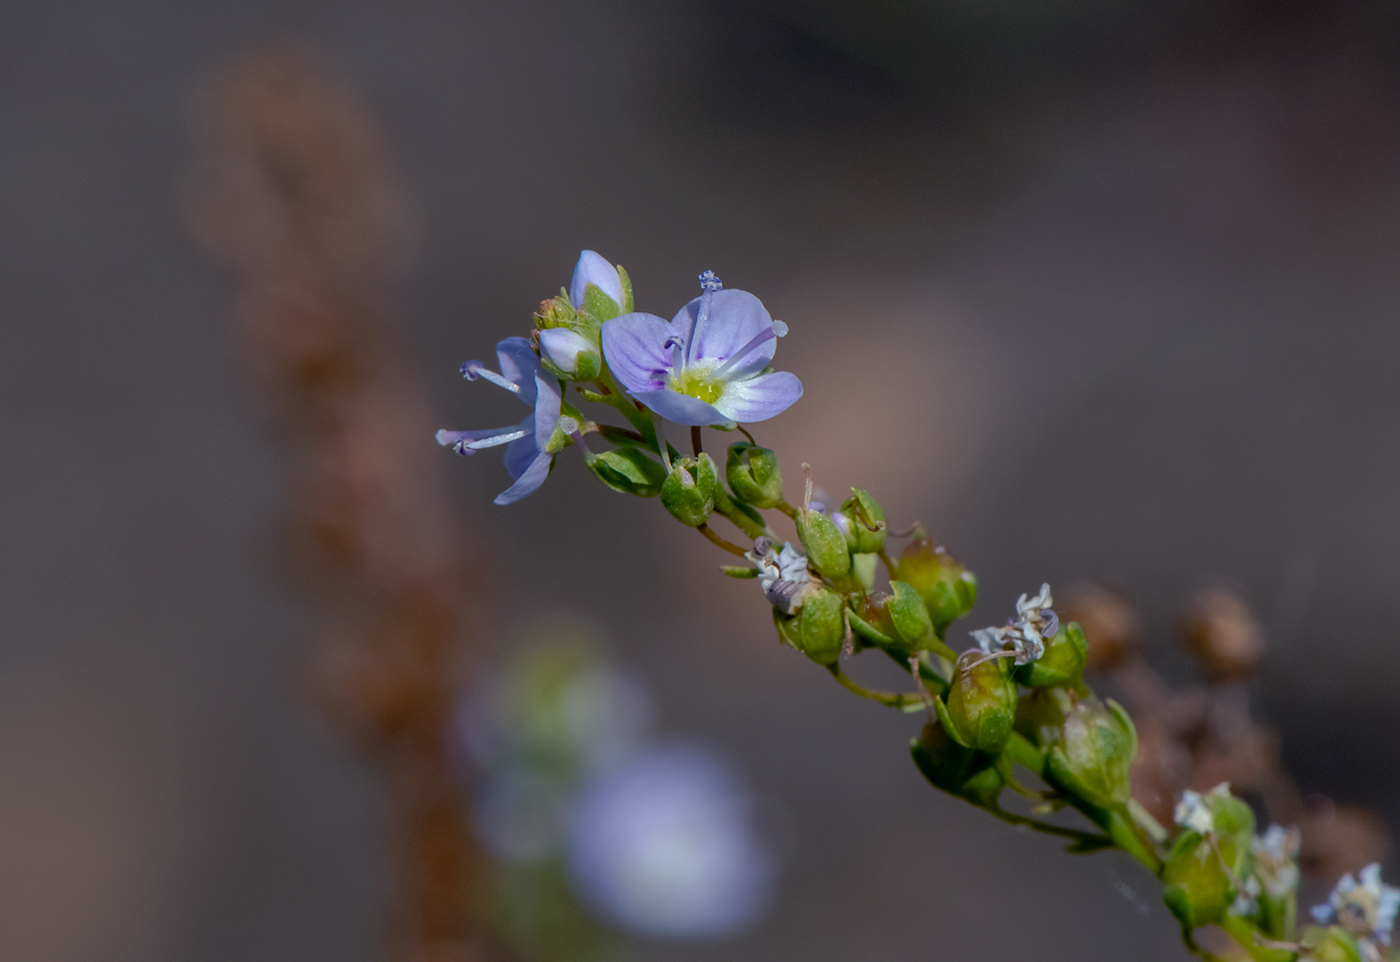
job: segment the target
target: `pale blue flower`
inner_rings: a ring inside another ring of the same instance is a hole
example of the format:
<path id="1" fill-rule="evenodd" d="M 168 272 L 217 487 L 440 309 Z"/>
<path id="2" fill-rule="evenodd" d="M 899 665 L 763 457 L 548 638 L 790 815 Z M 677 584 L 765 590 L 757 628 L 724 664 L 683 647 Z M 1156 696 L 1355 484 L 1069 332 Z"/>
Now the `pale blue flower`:
<path id="1" fill-rule="evenodd" d="M 625 299 L 623 285 L 617 269 L 599 254 L 591 250 L 583 250 L 580 255 L 570 284 L 569 293 L 570 300 L 575 308 L 583 308 L 587 285 L 592 284 L 616 303 L 618 312 L 624 309 Z"/>
<path id="2" fill-rule="evenodd" d="M 479 361 L 470 361 L 462 366 L 462 373 L 468 380 L 485 379 L 513 393 L 532 408 L 532 413 L 516 425 L 502 428 L 462 431 L 438 431 L 436 437 L 439 444 L 452 447 L 459 455 L 470 455 L 484 448 L 506 445 L 505 466 L 515 483 L 495 498 L 497 505 L 511 504 L 534 492 L 549 474 L 553 459 L 550 443 L 560 422 L 561 398 L 558 381 L 546 373 L 524 337 L 511 337 L 498 342 L 497 353 L 501 374 L 489 370 Z"/>
<path id="3" fill-rule="evenodd" d="M 725 425 L 766 420 L 782 412 L 802 396 L 802 385 L 796 376 L 787 372 L 765 372 L 774 355 L 776 338 L 786 334 L 786 324 L 772 319 L 757 297 L 741 290 L 725 290 L 711 271 L 701 275 L 702 295 L 685 306 L 669 323 L 653 314 L 633 313 L 607 321 L 602 328 L 603 355 L 613 374 L 630 395 L 669 421 L 685 425 Z"/>
<path id="4" fill-rule="evenodd" d="M 642 933 L 661 936 L 712 937 L 732 933 L 754 922 L 767 906 L 774 874 L 774 858 L 755 832 L 749 799 L 739 776 L 725 760 L 702 748 L 681 743 L 651 749 L 595 779 L 576 801 L 570 821 L 568 863 L 576 891 L 589 907 L 611 922 Z"/>
<path id="5" fill-rule="evenodd" d="M 1349 873 L 1343 876 L 1330 895 L 1328 902 L 1312 908 L 1311 915 L 1320 924 L 1339 924 L 1354 934 L 1363 938 L 1374 938 L 1389 946 L 1391 933 L 1400 905 L 1400 890 L 1381 881 L 1379 863 L 1373 863 L 1360 870 L 1359 881 Z"/>

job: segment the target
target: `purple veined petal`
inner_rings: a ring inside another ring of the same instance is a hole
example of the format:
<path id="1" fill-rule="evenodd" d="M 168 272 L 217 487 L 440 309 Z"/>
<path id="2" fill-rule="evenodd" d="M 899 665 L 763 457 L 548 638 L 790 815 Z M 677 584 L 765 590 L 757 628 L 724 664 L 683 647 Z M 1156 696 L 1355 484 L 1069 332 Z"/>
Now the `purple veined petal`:
<path id="1" fill-rule="evenodd" d="M 558 380 L 541 371 L 535 375 L 535 387 L 536 399 L 533 423 L 535 445 L 541 450 L 545 449 L 560 419 L 561 401 Z"/>
<path id="2" fill-rule="evenodd" d="M 802 397 L 803 389 L 799 379 L 789 372 L 774 372 L 739 381 L 730 381 L 724 384 L 720 398 L 714 404 L 715 409 L 730 420 L 747 423 L 765 420 L 779 414 Z"/>
<path id="3" fill-rule="evenodd" d="M 664 418 L 677 424 L 692 426 L 702 426 L 716 424 L 729 424 L 732 419 L 704 401 L 669 389 L 651 391 L 633 392 L 633 397 Z"/>
<path id="4" fill-rule="evenodd" d="M 666 345 L 673 333 L 671 325 L 658 316 L 642 313 L 633 313 L 607 321 L 602 326 L 602 346 L 604 357 L 611 372 L 628 392 L 648 392 L 664 388 L 666 383 L 665 373 L 671 369 L 670 352 Z"/>
<path id="5" fill-rule="evenodd" d="M 509 380 L 520 387 L 520 391 L 517 395 L 525 404 L 535 404 L 535 374 L 541 370 L 538 359 L 531 348 L 529 340 L 523 337 L 508 337 L 497 344 L 497 355 L 502 374 Z"/>
<path id="6" fill-rule="evenodd" d="M 548 476 L 553 460 L 553 455 L 540 453 L 524 470 L 513 485 L 494 499 L 495 505 L 507 505 L 522 499 L 537 490 Z"/>
<path id="7" fill-rule="evenodd" d="M 583 250 L 580 255 L 570 285 L 570 300 L 575 308 L 579 308 L 583 305 L 587 284 L 592 283 L 616 302 L 619 311 L 624 310 L 624 296 L 621 279 L 615 267 L 599 254 L 591 250 Z"/>
<path id="8" fill-rule="evenodd" d="M 687 363 L 722 363 L 772 325 L 771 317 L 756 296 L 742 290 L 724 289 L 713 293 L 708 317 L 695 328 L 693 339 L 687 346 Z M 770 339 L 751 351 L 750 356 L 741 362 L 742 368 L 754 373 L 763 370 L 773 358 L 776 344 Z M 673 329 L 687 337 L 696 321 L 702 298 L 696 298 L 681 309 L 672 321 Z M 741 376 L 736 369 L 730 376 Z"/>

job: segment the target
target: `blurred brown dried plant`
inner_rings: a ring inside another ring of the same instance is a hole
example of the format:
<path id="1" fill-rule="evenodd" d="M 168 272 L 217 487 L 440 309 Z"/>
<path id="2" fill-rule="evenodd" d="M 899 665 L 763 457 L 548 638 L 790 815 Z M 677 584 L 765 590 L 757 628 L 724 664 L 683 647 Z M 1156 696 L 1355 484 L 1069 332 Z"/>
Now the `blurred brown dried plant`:
<path id="1" fill-rule="evenodd" d="M 1261 664 L 1266 648 L 1264 632 L 1241 596 L 1221 586 L 1204 589 L 1191 598 L 1180 626 L 1182 643 L 1198 663 L 1207 682 L 1171 689 L 1141 655 L 1137 637 L 1140 620 L 1128 600 L 1101 587 L 1086 584 L 1068 593 L 1059 610 L 1063 619 L 1078 621 L 1085 630 L 1091 666 L 1109 675 L 1128 704 L 1138 730 L 1139 748 L 1133 775 L 1134 798 L 1160 821 L 1171 825 L 1175 803 L 1185 788 L 1203 792 L 1227 780 L 1238 794 L 1256 796 L 1270 821 L 1297 826 L 1302 830 L 1301 868 L 1328 881 L 1384 858 L 1390 844 L 1384 822 L 1375 812 L 1357 806 L 1337 806 L 1320 795 L 1304 798 L 1291 774 L 1283 767 L 1277 733 L 1252 719 L 1248 683 Z"/>
<path id="2" fill-rule="evenodd" d="M 400 850 L 394 957 L 410 962 L 459 962 L 484 956 L 470 910 L 478 882 L 478 861 L 446 735 L 465 667 L 471 577 L 429 458 L 435 450 L 427 407 L 395 351 L 393 307 L 411 233 L 407 208 L 368 120 L 349 92 L 305 50 L 286 45 L 250 53 L 213 78 L 199 103 L 200 156 L 187 199 L 196 236 L 234 275 L 245 355 L 290 463 L 292 524 L 305 570 L 320 582 L 332 626 L 319 667 L 324 690 L 337 713 L 380 758 L 391 782 Z"/>

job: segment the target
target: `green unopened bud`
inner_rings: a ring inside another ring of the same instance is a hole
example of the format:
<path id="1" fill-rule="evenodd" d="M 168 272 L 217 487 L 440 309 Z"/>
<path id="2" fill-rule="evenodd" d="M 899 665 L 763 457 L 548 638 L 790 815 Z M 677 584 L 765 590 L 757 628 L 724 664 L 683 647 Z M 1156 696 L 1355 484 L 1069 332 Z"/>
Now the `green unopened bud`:
<path id="1" fill-rule="evenodd" d="M 729 446 L 726 465 L 726 476 L 730 489 L 738 500 L 761 509 L 771 509 L 783 501 L 782 480 L 775 452 L 746 442 L 740 442 Z"/>
<path id="2" fill-rule="evenodd" d="M 557 376 L 569 380 L 585 382 L 591 381 L 599 376 L 602 364 L 601 352 L 596 337 L 592 339 L 567 327 L 556 327 L 538 331 L 538 344 L 542 366 Z"/>
<path id="3" fill-rule="evenodd" d="M 1018 683 L 1030 688 L 1075 687 L 1080 685 L 1088 655 L 1087 641 L 1079 624 L 1072 622 L 1064 626 L 1051 638 L 1045 640 L 1043 653 L 1039 659 L 1020 666 L 1015 670 Z"/>
<path id="4" fill-rule="evenodd" d="M 663 505 L 681 523 L 691 527 L 697 527 L 707 521 L 714 508 L 714 495 L 717 479 L 714 463 L 707 454 L 701 453 L 698 459 L 683 457 L 673 462 L 671 473 L 662 484 L 660 498 Z"/>
<path id="5" fill-rule="evenodd" d="M 643 497 L 652 497 L 659 494 L 667 477 L 665 468 L 636 447 L 623 447 L 598 454 L 586 452 L 586 464 L 606 485 L 614 490 Z"/>
<path id="6" fill-rule="evenodd" d="M 1006 658 L 988 656 L 979 651 L 971 650 L 963 653 L 957 660 L 954 679 L 944 699 L 934 699 L 934 706 L 940 722 L 951 738 L 964 746 L 996 755 L 1003 750 L 1011 734 L 1016 713 L 1018 692 Z"/>
<path id="7" fill-rule="evenodd" d="M 930 722 L 924 726 L 920 737 L 910 741 L 911 755 L 920 772 L 934 786 L 951 794 L 963 797 L 983 807 L 992 807 L 1003 786 L 1001 775 L 994 766 L 994 759 L 960 744 L 948 735 L 940 723 Z"/>
<path id="8" fill-rule="evenodd" d="M 1233 856 L 1233 841 L 1215 840 L 1188 829 L 1175 840 L 1162 872 L 1164 887 L 1163 900 L 1189 937 L 1191 929 L 1221 921 L 1237 896 L 1236 888 L 1222 862 L 1222 855 L 1227 861 Z"/>
<path id="9" fill-rule="evenodd" d="M 1097 808 L 1107 809 L 1126 804 L 1131 794 L 1130 771 L 1137 747 L 1136 733 L 1132 721 L 1120 705 L 1110 699 L 1106 705 L 1093 695 L 1079 699 L 1065 716 L 1059 743 L 1050 748 L 1047 759 L 1047 779 L 1058 788 Z"/>
<path id="10" fill-rule="evenodd" d="M 846 538 L 852 553 L 871 554 L 882 550 L 886 542 L 887 524 L 885 515 L 879 504 L 864 490 L 853 488 L 853 493 L 831 517 Z"/>
<path id="11" fill-rule="evenodd" d="M 819 664 L 827 666 L 837 663 L 846 639 L 846 628 L 844 618 L 845 605 L 842 597 L 826 588 L 808 594 L 795 615 L 786 615 L 775 606 L 773 610 L 774 621 L 783 640 Z"/>
<path id="12" fill-rule="evenodd" d="M 942 548 L 934 546 L 926 535 L 921 535 L 904 548 L 896 567 L 897 577 L 914 587 L 923 599 L 937 633 L 942 636 L 953 621 L 971 609 L 976 600 L 977 584 L 975 576 Z"/>
<path id="13" fill-rule="evenodd" d="M 823 514 L 810 510 L 802 510 L 797 517 L 797 531 L 811 565 L 822 575 L 833 580 L 843 578 L 850 569 L 851 563 L 848 545 L 844 537 L 833 522 Z"/>

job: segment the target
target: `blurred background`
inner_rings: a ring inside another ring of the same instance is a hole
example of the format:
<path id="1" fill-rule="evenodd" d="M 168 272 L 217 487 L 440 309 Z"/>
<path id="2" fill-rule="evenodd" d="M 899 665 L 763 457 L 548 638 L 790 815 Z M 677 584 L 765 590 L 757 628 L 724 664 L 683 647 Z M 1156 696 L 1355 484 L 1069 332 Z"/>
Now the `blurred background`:
<path id="1" fill-rule="evenodd" d="M 766 819 L 779 870 L 770 911 L 730 941 L 638 939 L 644 960 L 1019 957 L 1184 959 L 1154 882 L 1114 856 L 1067 859 L 1053 840 L 1019 834 L 924 785 L 905 753 L 918 721 L 848 697 L 818 668 L 777 644 L 756 588 L 717 577 L 718 553 L 647 504 L 604 490 L 568 455 L 536 496 L 506 509 L 489 503 L 508 481 L 495 457 L 460 461 L 432 445 L 433 428 L 493 425 L 513 404 L 456 376 L 567 282 L 581 247 L 628 268 L 640 308 L 669 316 L 710 268 L 791 325 L 777 361 L 805 382 L 804 401 L 757 433 L 830 491 L 869 487 L 895 522 L 920 520 L 982 579 L 977 623 L 1000 622 L 1019 593 L 1091 579 L 1135 602 L 1145 656 L 1173 683 L 1193 676 L 1176 628 L 1191 591 L 1223 579 L 1254 607 L 1269 647 L 1252 692 L 1300 788 L 1400 818 L 1393 595 L 1400 573 L 1400 327 L 1400 12 L 1393 4 L 1173 0 L 618 2 L 62 2 L 0 7 L 0 518 L 0 957 L 37 962 L 223 960 L 367 962 L 388 957 L 395 807 L 384 767 L 326 706 L 320 602 L 309 603 L 290 538 L 287 452 L 241 328 L 240 284 L 197 241 L 206 94 L 247 51 L 288 38 L 355 101 L 402 196 L 391 271 L 377 290 L 403 388 L 431 410 L 394 437 L 436 477 L 445 510 L 426 519 L 466 557 L 470 654 L 453 671 L 506 657 L 542 613 L 593 626 L 650 691 L 657 728 L 703 739 L 741 769 Z"/>

